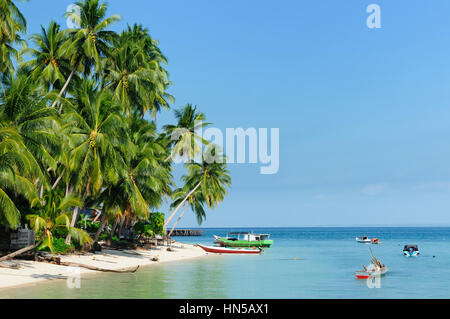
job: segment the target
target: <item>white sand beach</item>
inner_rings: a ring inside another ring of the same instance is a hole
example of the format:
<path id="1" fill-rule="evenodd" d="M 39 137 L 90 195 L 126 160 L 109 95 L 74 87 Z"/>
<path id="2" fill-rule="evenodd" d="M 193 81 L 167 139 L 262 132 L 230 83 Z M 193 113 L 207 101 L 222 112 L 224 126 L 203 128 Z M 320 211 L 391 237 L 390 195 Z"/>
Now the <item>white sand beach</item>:
<path id="1" fill-rule="evenodd" d="M 205 256 L 207 255 L 201 248 L 188 244 L 176 242 L 170 246 L 173 251 L 167 251 L 167 246 L 159 246 L 153 249 L 123 250 L 103 250 L 94 254 L 59 256 L 54 257 L 61 257 L 61 262 L 72 262 L 104 269 L 119 270 L 130 269 L 137 266 L 144 266 L 183 260 Z M 20 265 L 19 269 L 0 268 L 0 289 L 36 283 L 44 281 L 60 279 L 66 279 L 69 274 L 70 267 L 41 262 L 20 260 L 12 260 L 7 263 Z M 79 268 L 81 274 L 93 274 L 100 272 L 83 268 Z M 156 256 L 160 260 L 152 261 Z"/>

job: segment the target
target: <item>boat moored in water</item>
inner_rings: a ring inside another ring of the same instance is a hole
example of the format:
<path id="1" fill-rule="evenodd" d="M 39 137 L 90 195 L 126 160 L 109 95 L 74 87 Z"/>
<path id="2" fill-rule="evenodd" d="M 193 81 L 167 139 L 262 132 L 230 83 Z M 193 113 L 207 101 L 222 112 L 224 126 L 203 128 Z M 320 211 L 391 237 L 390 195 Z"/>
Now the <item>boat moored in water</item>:
<path id="1" fill-rule="evenodd" d="M 403 250 L 403 254 L 407 257 L 412 257 L 419 256 L 420 254 L 419 250 L 417 245 L 405 245 Z"/>
<path id="2" fill-rule="evenodd" d="M 255 234 L 251 232 L 232 232 L 228 233 L 226 237 L 221 237 L 214 235 L 215 240 L 220 246 L 225 247 L 269 247 L 273 244 L 273 240 L 271 240 L 269 234 Z"/>
<path id="3" fill-rule="evenodd" d="M 197 245 L 205 251 L 210 253 L 229 254 L 260 254 L 263 250 L 260 248 L 230 248 L 224 247 L 210 246 L 206 246 L 198 244 Z"/>
<path id="4" fill-rule="evenodd" d="M 369 247 L 373 259 L 370 260 L 370 265 L 366 267 L 366 266 L 363 265 L 364 270 L 354 272 L 357 279 L 367 279 L 379 276 L 385 275 L 388 271 L 388 269 L 386 265 L 385 265 L 379 260 L 375 257 L 371 249 Z"/>
<path id="5" fill-rule="evenodd" d="M 356 241 L 359 243 L 371 243 L 371 239 L 366 236 L 359 236 L 361 237 L 356 237 Z"/>
<path id="6" fill-rule="evenodd" d="M 381 244 L 381 240 L 380 242 L 378 238 L 372 238 L 371 241 L 372 244 Z"/>

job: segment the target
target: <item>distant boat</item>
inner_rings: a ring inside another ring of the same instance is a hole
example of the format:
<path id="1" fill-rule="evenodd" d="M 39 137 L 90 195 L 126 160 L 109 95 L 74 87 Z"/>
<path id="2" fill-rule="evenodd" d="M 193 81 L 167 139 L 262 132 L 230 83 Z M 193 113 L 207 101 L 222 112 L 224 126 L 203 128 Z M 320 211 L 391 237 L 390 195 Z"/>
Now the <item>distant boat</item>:
<path id="1" fill-rule="evenodd" d="M 383 267 L 378 267 L 374 264 L 370 264 L 365 270 L 355 272 L 355 275 L 357 279 L 367 279 L 378 276 L 382 276 L 388 272 L 388 270 L 387 266 L 383 265 L 381 266 Z"/>
<path id="2" fill-rule="evenodd" d="M 378 238 L 372 238 L 371 241 L 372 244 L 381 244 L 381 240 L 380 242 Z"/>
<path id="3" fill-rule="evenodd" d="M 356 237 L 356 241 L 359 243 L 371 243 L 371 239 L 366 236 L 362 236 L 360 237 Z"/>
<path id="4" fill-rule="evenodd" d="M 366 267 L 363 265 L 364 270 L 354 272 L 357 279 L 367 279 L 378 276 L 382 276 L 388 272 L 388 268 L 386 265 L 382 264 L 380 260 L 377 259 L 374 255 L 371 249 L 369 247 L 372 257 L 370 265 Z"/>
<path id="5" fill-rule="evenodd" d="M 259 254 L 263 251 L 262 250 L 261 248 L 256 249 L 246 248 L 229 248 L 225 247 L 207 246 L 196 244 L 206 252 L 224 254 Z"/>
<path id="6" fill-rule="evenodd" d="M 419 256 L 420 254 L 419 250 L 417 245 L 405 245 L 403 251 L 404 255 L 407 257 L 412 257 Z"/>
<path id="7" fill-rule="evenodd" d="M 273 240 L 271 240 L 269 234 L 256 234 L 249 232 L 232 232 L 228 233 L 226 237 L 221 237 L 214 235 L 215 240 L 220 246 L 225 247 L 269 247 L 273 244 Z"/>

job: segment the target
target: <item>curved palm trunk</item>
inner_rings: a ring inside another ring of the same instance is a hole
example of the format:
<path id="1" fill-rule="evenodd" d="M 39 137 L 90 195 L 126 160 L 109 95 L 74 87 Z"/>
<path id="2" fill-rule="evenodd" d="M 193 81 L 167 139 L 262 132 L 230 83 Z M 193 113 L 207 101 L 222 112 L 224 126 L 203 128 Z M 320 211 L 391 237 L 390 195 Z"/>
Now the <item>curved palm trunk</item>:
<path id="1" fill-rule="evenodd" d="M 70 226 L 72 227 L 76 227 L 75 226 L 78 216 L 80 208 L 77 206 L 76 208 L 75 206 L 73 213 L 71 222 Z M 68 245 L 70 245 L 71 240 L 71 236 L 70 233 L 69 233 L 66 238 L 65 243 Z"/>
<path id="2" fill-rule="evenodd" d="M 78 63 L 76 63 L 76 65 L 70 74 L 66 82 L 63 87 L 59 93 L 57 98 L 53 103 L 51 107 L 54 108 L 56 107 L 56 105 L 60 98 L 63 94 L 67 88 L 73 76 L 74 75 L 78 65 Z M 62 111 L 62 103 L 59 110 L 60 114 Z"/>
<path id="3" fill-rule="evenodd" d="M 179 222 L 185 213 L 187 209 L 189 206 L 190 205 L 186 205 L 181 215 L 180 215 L 175 223 L 172 228 L 169 234 L 168 235 L 169 238 L 172 234 L 176 226 Z"/>
<path id="4" fill-rule="evenodd" d="M 18 250 L 12 253 L 7 255 L 0 258 L 0 263 L 7 260 L 11 259 L 27 252 L 34 249 L 40 245 L 42 243 L 43 239 L 41 238 L 38 242 L 33 245 L 28 246 Z"/>
<path id="5" fill-rule="evenodd" d="M 97 231 L 93 240 L 94 243 L 98 242 L 100 236 L 108 221 L 106 215 L 102 217 L 102 221 L 98 230 Z"/>
<path id="6" fill-rule="evenodd" d="M 199 188 L 202 183 L 202 181 L 200 181 L 193 190 L 191 190 L 183 200 L 176 208 L 174 211 L 169 217 L 164 225 L 164 232 L 166 235 L 166 228 L 167 226 L 173 218 L 179 209 L 194 192 Z"/>

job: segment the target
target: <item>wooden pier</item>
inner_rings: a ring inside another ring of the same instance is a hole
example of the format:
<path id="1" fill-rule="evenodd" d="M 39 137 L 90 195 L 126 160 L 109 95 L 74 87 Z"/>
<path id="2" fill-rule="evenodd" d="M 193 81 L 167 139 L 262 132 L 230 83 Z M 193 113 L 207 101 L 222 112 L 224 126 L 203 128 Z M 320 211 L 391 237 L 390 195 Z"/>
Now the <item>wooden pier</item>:
<path id="1" fill-rule="evenodd" d="M 197 229 L 175 229 L 172 234 L 171 236 L 173 237 L 178 236 L 201 236 L 203 232 L 203 230 Z M 170 231 L 167 232 L 167 233 L 168 234 Z"/>

